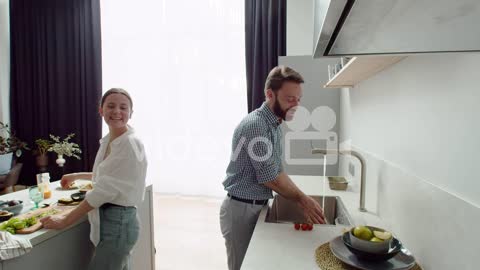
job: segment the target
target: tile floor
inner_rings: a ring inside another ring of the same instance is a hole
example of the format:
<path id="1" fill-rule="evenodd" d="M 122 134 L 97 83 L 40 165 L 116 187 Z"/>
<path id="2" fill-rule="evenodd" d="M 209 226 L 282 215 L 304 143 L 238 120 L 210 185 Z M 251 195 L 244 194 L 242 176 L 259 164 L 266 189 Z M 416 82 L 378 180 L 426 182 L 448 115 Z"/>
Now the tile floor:
<path id="1" fill-rule="evenodd" d="M 189 270 L 227 270 L 224 240 L 221 234 L 218 215 L 222 199 L 202 197 L 193 197 L 169 195 L 154 193 L 153 201 L 154 205 L 155 230 L 156 262 L 156 270 L 172 270 L 176 269 Z"/>

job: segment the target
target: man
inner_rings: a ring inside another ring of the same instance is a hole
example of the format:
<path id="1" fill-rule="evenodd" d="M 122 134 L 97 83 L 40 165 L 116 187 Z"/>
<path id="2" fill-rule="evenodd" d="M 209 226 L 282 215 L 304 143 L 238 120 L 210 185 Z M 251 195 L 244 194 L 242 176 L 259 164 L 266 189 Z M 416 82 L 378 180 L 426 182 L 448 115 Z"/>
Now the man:
<path id="1" fill-rule="evenodd" d="M 323 211 L 318 203 L 300 191 L 283 170 L 282 159 L 281 131 L 280 126 L 283 120 L 290 121 L 297 105 L 298 107 L 302 94 L 301 85 L 304 81 L 301 75 L 289 67 L 279 66 L 271 70 L 266 80 L 264 92 L 265 91 L 266 100 L 261 107 L 247 115 L 240 123 L 235 130 L 232 142 L 232 154 L 230 163 L 227 169 L 227 176 L 223 183 L 225 189 L 228 193 L 221 207 L 220 214 L 220 220 L 221 230 L 224 237 L 227 251 L 229 270 L 238 270 L 241 266 L 260 212 L 263 207 L 272 196 L 272 190 L 284 197 L 295 202 L 302 208 L 307 219 L 314 223 L 324 223 Z"/>

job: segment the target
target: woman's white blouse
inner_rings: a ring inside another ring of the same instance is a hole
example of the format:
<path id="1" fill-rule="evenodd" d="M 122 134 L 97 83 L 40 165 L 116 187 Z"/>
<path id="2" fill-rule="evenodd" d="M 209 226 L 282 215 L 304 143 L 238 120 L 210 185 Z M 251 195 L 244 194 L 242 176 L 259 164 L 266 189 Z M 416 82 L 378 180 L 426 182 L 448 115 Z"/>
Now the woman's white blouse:
<path id="1" fill-rule="evenodd" d="M 135 137 L 133 128 L 129 128 L 129 130 L 112 141 L 110 147 L 110 153 L 106 159 L 104 159 L 109 140 L 109 134 L 100 140 L 100 147 L 97 153 L 93 169 L 93 175 L 92 180 L 94 188 L 86 194 L 85 198 L 90 205 L 95 208 L 87 214 L 91 225 L 90 239 L 96 247 L 100 239 L 100 226 L 99 207 L 106 203 L 111 203 L 123 206 L 137 206 L 143 201 L 145 190 L 145 184 L 147 165 L 147 161 L 143 144 L 139 139 Z"/>

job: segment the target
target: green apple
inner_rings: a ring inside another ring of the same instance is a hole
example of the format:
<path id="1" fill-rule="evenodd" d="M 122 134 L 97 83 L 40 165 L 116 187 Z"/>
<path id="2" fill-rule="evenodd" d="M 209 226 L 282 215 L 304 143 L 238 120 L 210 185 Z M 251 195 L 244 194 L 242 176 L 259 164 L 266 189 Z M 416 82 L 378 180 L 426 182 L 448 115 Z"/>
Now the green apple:
<path id="1" fill-rule="evenodd" d="M 372 242 L 382 242 L 385 241 L 381 239 L 376 237 L 374 237 L 369 240 Z"/>
<path id="2" fill-rule="evenodd" d="M 392 236 L 392 234 L 390 232 L 386 231 L 382 232 L 380 231 L 374 231 L 373 233 L 375 237 L 380 239 L 383 240 L 387 240 L 391 238 Z"/>
<path id="3" fill-rule="evenodd" d="M 373 234 L 371 230 L 368 227 L 364 226 L 359 226 L 355 227 L 353 232 L 354 236 L 355 236 L 361 239 L 369 241 L 373 236 Z"/>

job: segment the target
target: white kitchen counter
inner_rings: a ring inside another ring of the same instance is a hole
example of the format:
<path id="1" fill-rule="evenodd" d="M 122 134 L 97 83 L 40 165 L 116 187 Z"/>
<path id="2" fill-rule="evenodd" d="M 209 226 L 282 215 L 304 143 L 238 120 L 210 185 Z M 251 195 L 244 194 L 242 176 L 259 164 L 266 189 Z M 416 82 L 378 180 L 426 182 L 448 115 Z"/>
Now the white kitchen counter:
<path id="1" fill-rule="evenodd" d="M 64 231 L 76 226 L 81 223 L 87 220 L 87 216 L 84 216 L 78 221 L 73 225 L 62 230 L 55 230 L 41 229 L 31 234 L 17 235 L 19 237 L 30 240 L 31 244 L 34 246 Z M 60 188 L 60 181 L 50 183 L 50 188 L 52 192 L 52 196 L 48 199 L 43 200 L 40 204 L 52 204 L 57 202 L 61 198 L 65 197 L 70 198 L 70 195 L 74 193 L 79 192 L 79 188 L 68 190 L 64 190 Z M 34 205 L 29 198 L 28 189 L 24 189 L 13 193 L 9 193 L 2 196 L 0 196 L 0 199 L 5 201 L 10 200 L 22 200 L 24 205 L 21 213 L 25 213 L 31 211 Z M 76 185 L 81 185 L 91 182 L 86 180 L 77 180 Z"/>
<path id="2" fill-rule="evenodd" d="M 317 247 L 329 241 L 335 237 L 341 235 L 344 226 L 324 225 L 314 225 L 313 231 L 298 231 L 294 229 L 293 224 L 266 223 L 265 221 L 268 205 L 262 209 L 258 220 L 242 266 L 242 270 L 295 269 L 319 269 L 315 261 L 314 253 Z M 376 225 L 382 227 L 382 223 L 380 219 L 371 213 L 362 213 L 358 211 L 359 203 L 359 193 L 352 192 L 350 188 L 345 191 L 333 191 L 326 184 L 326 196 L 339 196 L 346 207 L 350 215 L 355 221 L 365 222 L 371 225 Z M 323 176 L 290 176 L 293 182 L 304 192 L 309 195 L 323 195 Z M 268 201 L 271 205 L 272 200 Z"/>

